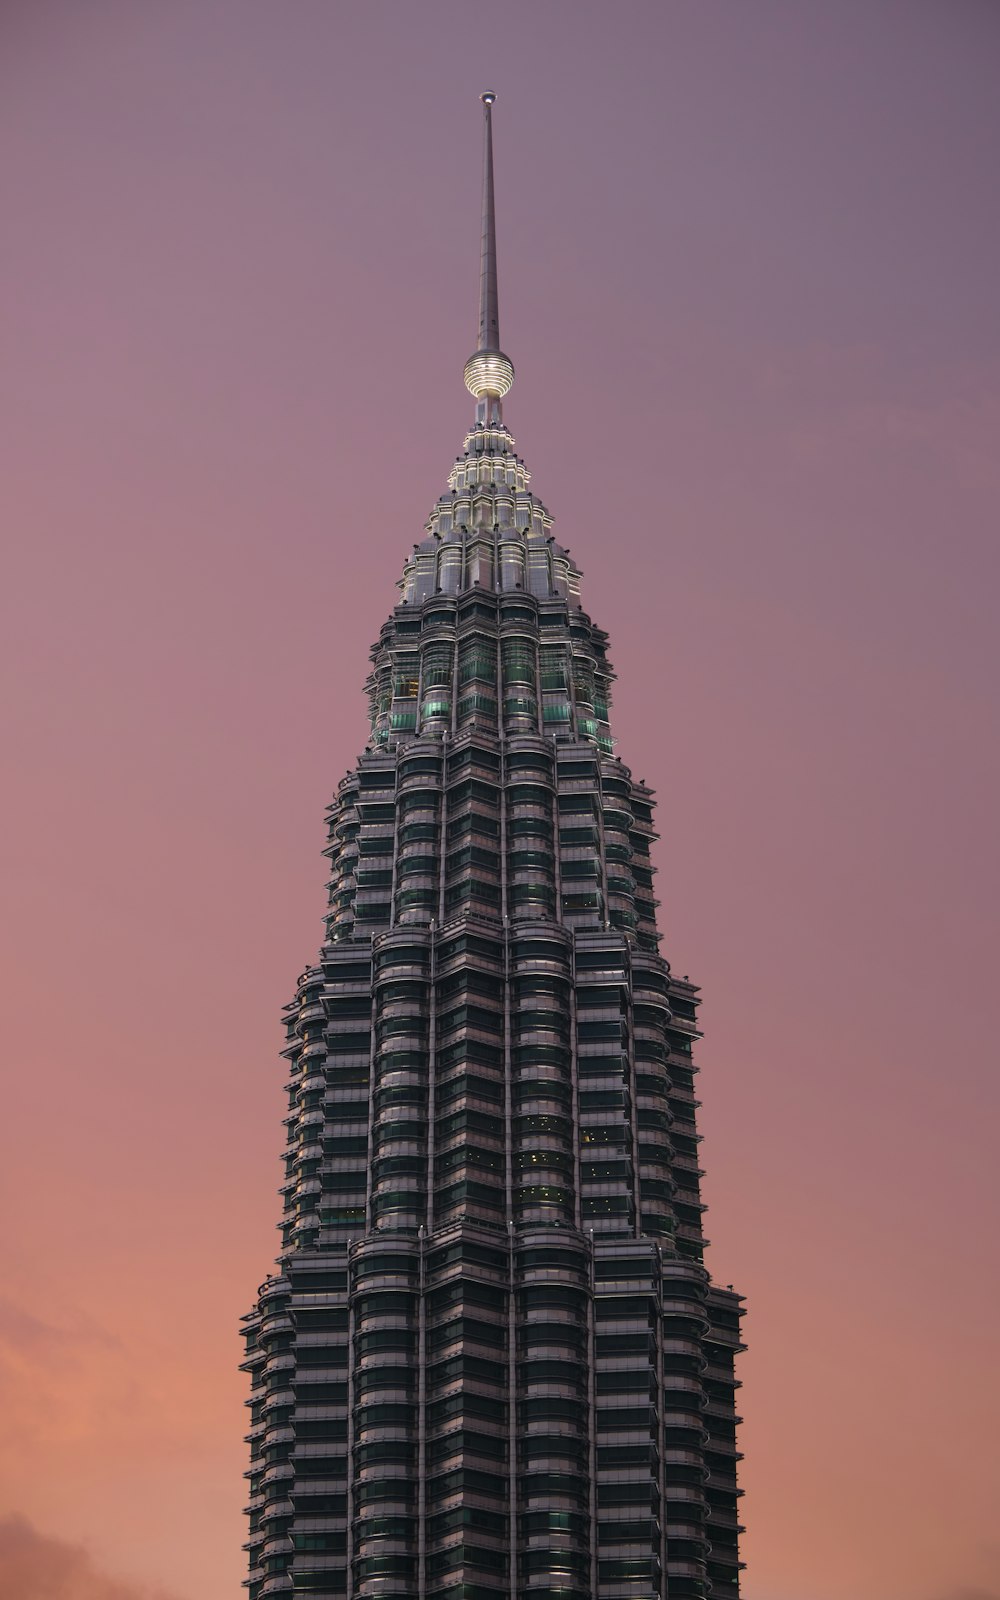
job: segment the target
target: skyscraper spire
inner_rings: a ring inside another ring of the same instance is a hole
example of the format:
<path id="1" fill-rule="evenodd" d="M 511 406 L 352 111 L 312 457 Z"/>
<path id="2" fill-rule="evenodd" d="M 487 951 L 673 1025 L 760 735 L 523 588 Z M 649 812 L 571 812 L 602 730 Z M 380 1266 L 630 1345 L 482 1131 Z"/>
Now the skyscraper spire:
<path id="1" fill-rule="evenodd" d="M 480 96 L 484 106 L 484 138 L 479 319 L 477 351 L 467 361 L 464 372 L 465 385 L 477 400 L 476 422 L 485 425 L 502 421 L 502 400 L 514 382 L 513 362 L 500 350 L 495 204 L 492 137 L 492 107 L 496 99 L 494 91 L 486 91 Z"/>
<path id="2" fill-rule="evenodd" d="M 500 351 L 499 326 L 496 233 L 491 108 L 496 95 L 490 90 L 480 96 L 484 106 L 484 135 L 480 297 L 478 350 Z"/>

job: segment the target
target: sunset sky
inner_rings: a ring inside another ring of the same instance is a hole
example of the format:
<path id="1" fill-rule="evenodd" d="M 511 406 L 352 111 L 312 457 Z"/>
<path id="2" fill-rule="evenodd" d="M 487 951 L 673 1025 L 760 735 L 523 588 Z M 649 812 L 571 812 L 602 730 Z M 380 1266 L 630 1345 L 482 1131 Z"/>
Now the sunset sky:
<path id="1" fill-rule="evenodd" d="M 705 987 L 701 1112 L 712 1274 L 749 1296 L 741 1395 L 747 1600 L 998 1600 L 997 1193 L 997 603 L 1000 490 L 1000 6 L 990 0 L 394 0 L 5 0 L 0 9 L 0 192 L 3 751 L 3 1276 L 0 1282 L 0 1600 L 238 1600 L 246 1452 L 238 1323 L 275 1255 L 282 1111 L 279 1014 L 323 932 L 323 808 L 364 743 L 366 655 L 472 416 L 460 375 L 476 332 L 481 89 L 494 87 L 502 338 L 518 373 L 505 413 L 563 542 L 584 568 L 583 604 L 611 636 L 618 754 L 657 790 L 663 953 Z"/>

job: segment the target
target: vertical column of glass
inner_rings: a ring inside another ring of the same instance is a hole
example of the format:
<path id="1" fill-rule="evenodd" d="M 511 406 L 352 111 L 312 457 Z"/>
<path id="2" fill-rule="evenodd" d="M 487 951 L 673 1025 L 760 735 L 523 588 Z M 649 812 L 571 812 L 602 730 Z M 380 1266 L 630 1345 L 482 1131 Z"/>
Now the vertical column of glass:
<path id="1" fill-rule="evenodd" d="M 575 1218 L 572 1061 L 569 1032 L 571 969 L 571 949 L 567 933 L 553 925 L 515 928 L 511 942 L 512 993 L 511 1008 L 514 1133 L 514 1222 L 518 1229 L 533 1224 L 572 1228 Z"/>
<path id="2" fill-rule="evenodd" d="M 290 1055 L 289 1108 L 285 1195 L 286 1215 L 291 1222 L 291 1240 L 298 1249 L 318 1242 L 321 1224 L 320 1207 L 322 1184 L 325 1078 L 327 1050 L 322 968 L 307 970 L 300 980 L 294 1024 L 297 1047 Z"/>
<path id="3" fill-rule="evenodd" d="M 385 747 L 389 740 L 393 691 L 393 664 L 389 648 L 397 631 L 391 618 L 383 627 L 379 641 L 373 647 L 370 653 L 372 668 L 365 685 L 369 708 L 370 731 L 369 748 L 375 750 Z"/>
<path id="4" fill-rule="evenodd" d="M 501 661 L 504 725 L 508 733 L 536 732 L 538 719 L 537 686 L 537 647 L 535 639 L 525 633 L 504 635 L 501 644 Z"/>
<path id="5" fill-rule="evenodd" d="M 451 723 L 454 658 L 454 644 L 450 639 L 441 639 L 425 642 L 422 652 L 421 703 L 421 731 L 427 731 L 450 728 Z"/>
<path id="6" fill-rule="evenodd" d="M 708 1516 L 706 1531 L 709 1543 L 707 1568 L 714 1596 L 735 1596 L 738 1591 L 739 1575 L 738 1536 L 743 1530 L 738 1520 L 739 1490 L 736 1478 L 737 1464 L 741 1457 L 735 1445 L 735 1429 L 740 1420 L 735 1411 L 735 1392 L 738 1385 L 734 1373 L 734 1356 L 745 1347 L 740 1342 L 741 1299 L 732 1290 L 710 1287 L 708 1298 L 709 1331 L 704 1346 L 706 1365 L 702 1380 L 706 1399 L 705 1422 L 709 1435 L 704 1456 L 710 1473 L 705 1490 Z"/>
<path id="7" fill-rule="evenodd" d="M 558 1595 L 569 1600 L 589 1600 L 590 1544 L 589 1536 L 590 1460 L 588 1344 L 589 1252 L 578 1232 L 527 1227 L 516 1236 L 518 1351 L 517 1426 L 520 1462 L 518 1519 L 519 1541 L 518 1595 L 524 1600 Z"/>
<path id="8" fill-rule="evenodd" d="M 630 831 L 635 821 L 631 806 L 631 786 L 627 778 L 606 762 L 602 770 L 601 782 L 604 842 L 607 864 L 608 918 L 612 926 L 634 937 L 638 921 L 634 904 L 634 884 L 629 865 L 631 860 Z"/>
<path id="9" fill-rule="evenodd" d="M 593 687 L 593 713 L 596 724 L 594 736 L 599 749 L 605 754 L 612 754 L 614 747 L 614 741 L 611 735 L 609 719 L 610 684 L 613 677 L 613 673 L 608 663 L 603 643 L 598 643 L 595 653 Z M 604 639 L 605 635 L 600 635 L 600 642 Z"/>
<path id="10" fill-rule="evenodd" d="M 250 1465 L 243 1475 L 248 1484 L 248 1503 L 243 1509 L 248 1518 L 248 1588 L 254 1600 L 258 1600 L 263 1580 L 262 1556 L 263 1540 L 261 1524 L 265 1501 L 263 1486 L 263 1442 L 254 1432 L 261 1420 L 264 1391 L 265 1352 L 260 1343 L 260 1315 L 259 1306 L 241 1318 L 241 1336 L 244 1341 L 244 1357 L 239 1369 L 250 1377 L 250 1393 L 243 1403 L 249 1410 L 250 1432 L 243 1440 L 249 1445 Z"/>
<path id="11" fill-rule="evenodd" d="M 436 1033 L 434 1167 L 434 1219 L 436 1231 L 464 1219 L 501 1233 L 505 1229 L 504 1057 L 503 952 L 498 930 L 492 937 L 486 928 L 440 939 L 436 949 Z"/>
<path id="12" fill-rule="evenodd" d="M 666 1069 L 671 1126 L 671 1141 L 674 1152 L 672 1175 L 677 1187 L 673 1202 L 676 1224 L 675 1236 L 678 1254 L 699 1262 L 703 1259 L 704 1244 L 702 1221 L 704 1208 L 700 1196 L 701 1169 L 698 1165 L 698 1147 L 700 1143 L 696 1122 L 697 1101 L 694 1090 L 696 1068 L 693 1058 L 693 1044 L 698 1035 L 696 1023 L 697 989 L 687 981 L 671 976 L 668 983 L 668 1002 L 671 1014 L 666 1032 Z"/>
<path id="13" fill-rule="evenodd" d="M 427 1127 L 428 1112 L 430 987 L 429 978 L 429 932 L 420 928 L 401 928 L 381 937 L 374 948 L 374 1002 L 375 1040 L 370 1163 L 369 1227 L 415 1233 L 424 1220 L 426 1205 Z"/>
<path id="14" fill-rule="evenodd" d="M 663 1593 L 659 1492 L 660 1473 L 657 1368 L 658 1263 L 654 1248 L 643 1240 L 595 1241 L 595 1348 L 597 1411 L 598 1596 L 628 1593 L 657 1596 Z"/>
<path id="15" fill-rule="evenodd" d="M 596 683 L 597 664 L 594 654 L 579 641 L 573 650 L 573 693 L 577 738 L 596 739 L 599 731 L 595 708 L 597 694 Z"/>
<path id="16" fill-rule="evenodd" d="M 372 1046 L 372 967 L 370 951 L 346 942 L 328 947 L 323 956 L 323 1000 L 326 1054 L 322 1067 L 323 1081 L 322 1161 L 319 1170 L 319 1237 L 303 1237 L 303 1243 L 325 1247 L 344 1243 L 364 1226 L 369 1169 L 369 1117 Z M 300 1092 L 309 1113 L 313 1113 L 319 1058 L 304 1057 Z"/>
<path id="17" fill-rule="evenodd" d="M 667 968 L 657 958 L 636 953 L 631 960 L 632 1036 L 638 1183 L 641 1231 L 645 1236 L 672 1241 L 674 1229 L 674 1149 L 671 1139 L 671 1121 L 666 1070 L 666 1040 L 669 1018 Z"/>
<path id="18" fill-rule="evenodd" d="M 267 1584 L 272 1592 L 290 1589 L 289 1490 L 294 1471 L 291 1461 L 294 1437 L 290 1422 L 294 1399 L 294 1330 L 290 1312 L 290 1287 L 286 1278 L 269 1280 L 261 1289 L 256 1310 L 243 1320 L 247 1355 L 242 1368 L 251 1374 L 250 1431 L 246 1437 L 250 1448 L 249 1486 L 250 1490 L 249 1589 L 257 1600 Z"/>
<path id="19" fill-rule="evenodd" d="M 421 739 L 406 746 L 399 753 L 397 789 L 397 816 L 394 923 L 428 923 L 436 916 L 441 865 L 439 820 L 442 788 L 442 754 L 434 741 Z"/>
<path id="20" fill-rule="evenodd" d="M 494 920 L 500 917 L 499 806 L 499 782 L 500 760 L 497 750 L 480 735 L 473 740 L 459 738 L 449 750 L 447 776 L 447 828 L 443 846 L 445 854 L 445 921 L 463 913 Z"/>
<path id="21" fill-rule="evenodd" d="M 283 1252 L 293 1249 L 296 1223 L 296 1165 L 298 1150 L 298 1085 L 301 1074 L 299 1059 L 301 1047 L 297 1024 L 299 1003 L 298 997 L 283 1008 L 283 1021 L 286 1033 L 286 1043 L 281 1053 L 287 1059 L 289 1076 L 284 1086 L 287 1099 L 287 1114 L 284 1120 L 286 1140 L 282 1154 L 283 1168 L 283 1180 L 280 1191 L 282 1198 L 282 1215 L 280 1226 Z"/>
<path id="22" fill-rule="evenodd" d="M 289 1419 L 294 1428 L 293 1475 L 288 1484 L 288 1541 L 291 1546 L 295 1588 L 315 1593 L 344 1594 L 347 1580 L 347 1472 L 350 1363 L 346 1251 L 322 1252 L 310 1247 L 287 1258 L 285 1270 L 292 1289 L 290 1310 L 295 1330 L 294 1409 Z M 283 1409 L 283 1396 L 269 1396 L 264 1405 Z"/>
<path id="23" fill-rule="evenodd" d="M 354 1332 L 353 1365 L 354 1408 L 352 1477 L 353 1591 L 356 1597 L 413 1596 L 417 1591 L 417 1328 L 419 1293 L 419 1246 L 414 1240 L 375 1234 L 353 1246 L 350 1257 L 351 1293 Z"/>
<path id="24" fill-rule="evenodd" d="M 357 885 L 358 839 L 361 823 L 355 801 L 358 791 L 357 778 L 353 783 L 343 782 L 337 797 L 328 810 L 328 840 L 324 853 L 330 861 L 330 873 L 327 885 L 328 907 L 326 919 L 326 935 L 329 942 L 350 937 L 354 923 L 354 902 Z"/>
<path id="25" fill-rule="evenodd" d="M 413 732 L 416 726 L 419 685 L 419 653 L 416 640 L 403 642 L 397 635 L 392 644 L 392 696 L 389 729 L 390 737 Z"/>
<path id="26" fill-rule="evenodd" d="M 554 832 L 555 785 L 551 749 L 536 737 L 513 736 L 508 743 L 506 792 L 508 901 L 509 914 L 512 919 L 555 919 Z"/>
<path id="27" fill-rule="evenodd" d="M 581 1192 L 583 1224 L 597 1236 L 625 1236 L 635 1230 L 635 1191 L 633 1167 L 633 1107 L 625 1000 L 626 958 L 623 940 L 605 935 L 577 933 L 575 959 L 581 1160 Z"/>
<path id="28" fill-rule="evenodd" d="M 570 926 L 577 928 L 599 928 L 604 926 L 604 857 L 597 761 L 591 747 L 574 744 L 558 750 L 558 770 L 559 869 L 561 888 L 560 918 Z"/>
<path id="29" fill-rule="evenodd" d="M 368 754 L 363 758 L 352 785 L 352 796 L 360 821 L 357 837 L 358 858 L 355 873 L 354 922 L 350 937 L 368 937 L 390 924 L 396 817 L 395 791 L 396 767 L 394 755 L 387 753 L 379 756 Z"/>
<path id="30" fill-rule="evenodd" d="M 426 1259 L 426 1474 L 427 1513 L 425 1577 L 426 1600 L 448 1600 L 464 1594 L 508 1596 L 510 1580 L 507 1547 L 508 1436 L 507 1349 L 508 1252 L 505 1239 L 480 1235 L 466 1225 L 437 1233 L 429 1244 Z"/>
<path id="31" fill-rule="evenodd" d="M 567 737 L 571 730 L 572 715 L 570 697 L 568 661 L 568 647 L 564 627 L 558 630 L 551 627 L 543 635 L 539 653 L 539 665 L 542 693 L 542 730 L 550 736 Z"/>
<path id="32" fill-rule="evenodd" d="M 459 642 L 457 728 L 477 728 L 496 735 L 498 725 L 497 676 L 498 668 L 498 643 L 496 635 L 495 604 L 490 606 L 491 617 L 478 620 L 475 631 L 461 635 Z"/>
<path id="33" fill-rule="evenodd" d="M 696 1600 L 708 1593 L 704 1531 L 705 1485 L 709 1472 L 705 1456 L 704 1396 L 701 1378 L 706 1366 L 703 1343 L 709 1325 L 706 1310 L 706 1282 L 703 1270 L 694 1263 L 665 1258 L 662 1265 L 662 1438 L 668 1584 L 671 1599 Z"/>
<path id="34" fill-rule="evenodd" d="M 650 857 L 650 846 L 657 837 L 652 824 L 653 815 L 650 792 L 645 786 L 632 780 L 631 807 L 634 820 L 628 839 L 630 855 L 628 870 L 632 883 L 631 891 L 637 922 L 637 944 L 641 950 L 657 952 L 659 944 L 659 935 L 656 923 L 656 909 L 659 903 L 653 893 L 653 869 Z"/>

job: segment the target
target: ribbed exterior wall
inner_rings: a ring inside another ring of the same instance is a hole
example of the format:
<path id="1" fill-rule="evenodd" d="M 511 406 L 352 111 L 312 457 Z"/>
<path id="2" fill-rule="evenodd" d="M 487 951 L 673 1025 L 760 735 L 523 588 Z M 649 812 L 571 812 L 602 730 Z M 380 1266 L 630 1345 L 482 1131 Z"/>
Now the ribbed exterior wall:
<path id="1" fill-rule="evenodd" d="M 692 1056 L 698 991 L 659 956 L 650 860 L 652 796 L 612 752 L 605 636 L 579 607 L 579 571 L 555 541 L 506 428 L 475 428 L 403 576 L 402 597 L 371 656 L 371 744 L 330 807 L 328 937 L 288 1011 L 289 1106 L 280 1275 L 267 1280 L 245 1327 L 251 1384 L 250 1594 L 459 1600 L 738 1595 L 733 1356 L 739 1348 L 739 1296 L 712 1285 L 704 1269 Z"/>

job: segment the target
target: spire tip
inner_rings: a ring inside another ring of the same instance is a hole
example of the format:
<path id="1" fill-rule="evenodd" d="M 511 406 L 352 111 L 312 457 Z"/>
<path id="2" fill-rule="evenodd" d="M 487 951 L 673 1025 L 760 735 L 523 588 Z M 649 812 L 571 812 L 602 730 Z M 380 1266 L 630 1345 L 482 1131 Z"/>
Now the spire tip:
<path id="1" fill-rule="evenodd" d="M 465 365 L 464 382 L 477 401 L 477 421 L 499 424 L 502 420 L 501 402 L 514 381 L 514 368 L 508 357 L 502 353 L 499 341 L 496 234 L 494 191 L 491 108 L 497 97 L 495 91 L 487 90 L 480 97 L 484 105 L 482 223 L 481 246 L 479 323 L 476 352 Z"/>

